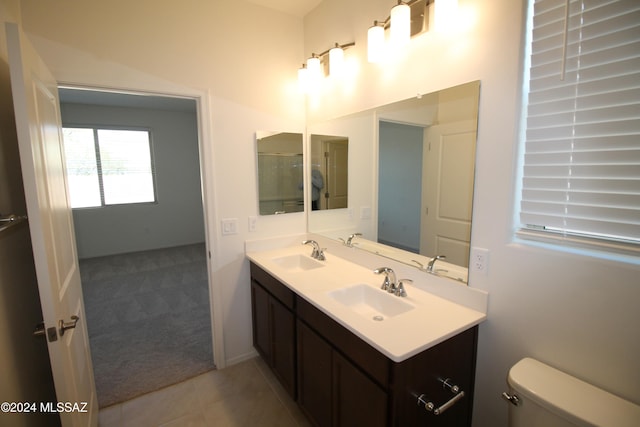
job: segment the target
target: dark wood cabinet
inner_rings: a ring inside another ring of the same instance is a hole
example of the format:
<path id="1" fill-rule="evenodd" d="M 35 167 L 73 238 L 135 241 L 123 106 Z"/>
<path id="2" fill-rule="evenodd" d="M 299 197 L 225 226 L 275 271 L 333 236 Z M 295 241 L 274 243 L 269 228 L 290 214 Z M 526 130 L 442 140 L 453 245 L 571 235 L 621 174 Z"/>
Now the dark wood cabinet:
<path id="1" fill-rule="evenodd" d="M 328 427 L 332 425 L 332 415 L 331 411 L 332 397 L 332 356 L 333 350 L 332 346 L 302 322 L 298 321 L 297 326 L 298 370 L 298 404 L 307 417 L 318 427 Z"/>
<path id="2" fill-rule="evenodd" d="M 477 327 L 473 327 L 453 337 L 402 362 L 393 365 L 395 410 L 393 417 L 395 426 L 432 426 L 436 427 L 471 426 L 477 340 Z M 455 404 L 438 415 L 426 410 L 424 405 L 418 405 L 418 397 L 422 395 L 424 400 L 431 402 L 437 407 L 441 407 L 456 396 L 448 386 L 444 385 L 444 381 L 457 386 L 465 394 Z"/>
<path id="3" fill-rule="evenodd" d="M 298 349 L 298 403 L 305 414 L 317 427 L 339 426 L 344 427 L 354 426 L 383 427 L 388 425 L 388 396 L 386 390 L 379 386 L 324 339 L 302 321 L 298 320 L 297 327 Z"/>
<path id="4" fill-rule="evenodd" d="M 296 370 L 295 317 L 293 311 L 293 298 L 289 299 L 290 307 L 286 305 L 276 296 L 267 290 L 274 287 L 284 287 L 283 294 L 287 296 L 288 289 L 271 276 L 256 275 L 261 281 L 256 281 L 252 273 L 251 291 L 253 338 L 254 346 L 273 371 L 289 394 L 295 399 L 296 395 Z"/>
<path id="5" fill-rule="evenodd" d="M 251 286 L 252 310 L 253 342 L 254 346 L 261 356 L 267 360 L 271 360 L 271 342 L 269 306 L 270 304 L 270 295 L 256 282 L 252 281 Z"/>
<path id="6" fill-rule="evenodd" d="M 264 271 L 252 263 L 252 309 L 255 347 L 266 361 L 312 423 L 318 427 L 379 426 L 407 427 L 416 426 L 436 426 L 459 427 L 471 425 L 477 341 L 477 325 L 402 362 L 394 362 Z M 420 395 L 439 409 L 457 395 L 445 383 L 459 386 L 464 393 L 453 405 L 437 415 L 417 403 Z M 416 330 L 404 333 L 420 333 Z"/>
<path id="7" fill-rule="evenodd" d="M 382 427 L 388 425 L 388 410 L 389 400 L 387 391 L 379 386 L 347 359 L 338 352 L 333 351 L 333 405 L 332 409 L 334 426 L 344 427 L 355 426 Z"/>

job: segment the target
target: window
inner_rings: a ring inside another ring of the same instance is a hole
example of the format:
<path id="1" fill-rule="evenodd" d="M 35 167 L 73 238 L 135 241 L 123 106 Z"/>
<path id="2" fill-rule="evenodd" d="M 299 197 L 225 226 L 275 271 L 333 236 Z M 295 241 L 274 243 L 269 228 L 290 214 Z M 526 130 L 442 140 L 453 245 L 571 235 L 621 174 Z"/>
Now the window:
<path id="1" fill-rule="evenodd" d="M 526 103 L 526 117 L 519 236 L 562 244 L 604 248 L 638 254 L 640 250 L 640 2 L 633 0 L 535 0 L 530 25 L 530 64 Z"/>
<path id="2" fill-rule="evenodd" d="M 71 204 L 72 208 L 93 207 L 122 204 L 156 202 L 149 130 L 96 129 L 86 128 L 63 128 L 64 143 Z"/>

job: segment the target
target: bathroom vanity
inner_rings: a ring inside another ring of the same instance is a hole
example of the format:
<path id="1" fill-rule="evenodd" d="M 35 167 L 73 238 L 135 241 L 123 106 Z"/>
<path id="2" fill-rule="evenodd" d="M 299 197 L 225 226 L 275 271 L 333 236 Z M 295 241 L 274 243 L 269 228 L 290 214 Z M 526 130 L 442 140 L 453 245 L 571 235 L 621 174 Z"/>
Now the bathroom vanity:
<path id="1" fill-rule="evenodd" d="M 477 340 L 477 326 L 485 317 L 484 313 L 432 295 L 413 286 L 407 288 L 408 298 L 398 297 L 378 289 L 383 277 L 371 273 L 370 269 L 354 264 L 331 254 L 322 262 L 311 259 L 308 247 L 293 247 L 272 251 L 250 252 L 246 255 L 250 258 L 252 316 L 255 347 L 287 391 L 315 426 L 423 426 L 467 426 L 471 424 Z M 448 315 L 438 324 L 433 320 Z"/>

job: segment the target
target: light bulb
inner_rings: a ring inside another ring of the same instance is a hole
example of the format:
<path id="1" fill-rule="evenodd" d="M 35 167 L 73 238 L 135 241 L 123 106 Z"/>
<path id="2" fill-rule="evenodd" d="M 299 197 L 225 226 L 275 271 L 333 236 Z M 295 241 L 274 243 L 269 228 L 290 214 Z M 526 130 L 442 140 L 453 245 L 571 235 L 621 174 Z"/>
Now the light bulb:
<path id="1" fill-rule="evenodd" d="M 368 56 L 368 62 L 373 63 L 379 62 L 382 58 L 382 54 L 384 47 L 385 36 L 384 31 L 384 27 L 380 26 L 377 21 L 374 21 L 374 25 L 368 29 L 368 44 L 367 48 Z"/>
<path id="2" fill-rule="evenodd" d="M 319 79 L 321 75 L 321 67 L 320 58 L 313 54 L 311 55 L 313 56 L 307 59 L 307 67 L 309 79 L 313 80 L 314 79 Z"/>
<path id="3" fill-rule="evenodd" d="M 399 3 L 391 9 L 390 18 L 390 37 L 391 41 L 394 46 L 401 46 L 409 42 L 411 35 L 411 10 L 409 6 L 399 1 Z"/>
<path id="4" fill-rule="evenodd" d="M 458 5 L 458 0 L 438 0 L 435 4 L 435 27 L 437 31 L 443 32 L 455 27 L 457 17 Z"/>
<path id="5" fill-rule="evenodd" d="M 330 76 L 337 76 L 341 74 L 343 70 L 344 64 L 344 51 L 337 42 L 335 43 L 335 47 L 329 50 L 329 72 Z"/>
<path id="6" fill-rule="evenodd" d="M 309 89 L 308 76 L 308 69 L 307 69 L 305 64 L 303 64 L 301 68 L 298 69 L 298 86 L 299 92 L 305 94 L 307 93 Z"/>

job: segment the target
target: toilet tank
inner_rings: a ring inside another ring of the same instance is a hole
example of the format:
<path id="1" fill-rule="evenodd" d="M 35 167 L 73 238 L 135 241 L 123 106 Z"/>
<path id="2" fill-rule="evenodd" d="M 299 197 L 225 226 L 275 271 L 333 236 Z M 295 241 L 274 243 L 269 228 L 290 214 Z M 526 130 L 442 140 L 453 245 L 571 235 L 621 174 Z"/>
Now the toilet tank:
<path id="1" fill-rule="evenodd" d="M 508 381 L 511 396 L 517 396 L 518 404 L 509 405 L 509 427 L 562 427 L 585 426 L 640 427 L 640 406 L 634 404 L 531 358 L 524 358 L 509 370 Z"/>

